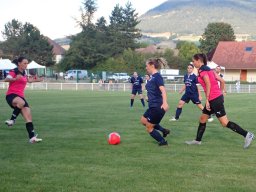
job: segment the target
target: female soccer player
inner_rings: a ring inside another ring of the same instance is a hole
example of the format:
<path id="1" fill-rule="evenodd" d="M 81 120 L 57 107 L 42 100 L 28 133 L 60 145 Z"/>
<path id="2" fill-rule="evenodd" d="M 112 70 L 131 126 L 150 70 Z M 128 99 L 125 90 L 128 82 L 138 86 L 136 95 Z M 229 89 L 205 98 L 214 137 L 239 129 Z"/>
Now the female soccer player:
<path id="1" fill-rule="evenodd" d="M 200 121 L 197 132 L 196 139 L 192 141 L 185 142 L 190 145 L 193 144 L 200 145 L 206 126 L 207 119 L 210 115 L 214 113 L 223 127 L 229 128 L 233 131 L 241 135 L 245 138 L 244 149 L 248 148 L 254 138 L 254 134 L 243 129 L 238 125 L 228 119 L 225 111 L 224 104 L 224 98 L 222 92 L 224 89 L 224 84 L 225 84 L 224 80 L 213 71 L 207 66 L 207 57 L 203 54 L 195 54 L 193 57 L 193 61 L 194 65 L 198 70 L 199 73 L 198 78 L 199 83 L 201 84 L 204 90 L 206 98 L 206 103 L 201 116 L 200 117 Z M 219 88 L 218 81 L 220 81 L 220 86 Z"/>
<path id="2" fill-rule="evenodd" d="M 139 96 L 142 104 L 144 108 L 145 106 L 145 104 L 144 99 L 142 93 L 142 89 L 143 79 L 139 76 L 138 75 L 136 71 L 135 73 L 134 71 L 133 76 L 130 80 L 130 81 L 132 84 L 132 92 L 131 96 L 130 107 L 133 107 L 134 100 L 137 93 L 138 93 Z"/>
<path id="3" fill-rule="evenodd" d="M 26 123 L 26 127 L 29 137 L 29 142 L 32 143 L 36 143 L 42 141 L 42 139 L 37 138 L 37 134 L 36 136 L 34 132 L 34 127 L 32 122 L 32 118 L 31 111 L 27 102 L 24 97 L 24 90 L 26 86 L 27 82 L 38 82 L 43 80 L 41 79 L 32 79 L 27 77 L 25 73 L 25 69 L 26 69 L 28 64 L 28 60 L 24 57 L 18 57 L 20 58 L 14 60 L 13 63 L 17 64 L 17 68 L 11 70 L 7 76 L 4 81 L 9 83 L 9 87 L 6 94 L 6 100 L 10 107 L 14 109 L 10 120 L 6 120 L 5 122 L 8 126 L 12 126 L 15 122 L 16 119 L 20 113 L 22 114 L 24 119 Z"/>
<path id="4" fill-rule="evenodd" d="M 184 92 L 185 89 L 185 94 L 182 96 L 178 104 L 176 111 L 175 117 L 173 117 L 169 120 L 172 121 L 177 121 L 179 118 L 182 112 L 182 109 L 185 103 L 189 103 L 190 99 L 200 110 L 203 110 L 204 107 L 203 106 L 201 103 L 202 98 L 201 95 L 200 91 L 197 85 L 198 84 L 197 77 L 193 72 L 194 68 L 194 66 L 193 64 L 189 64 L 187 67 L 187 73 L 188 74 L 184 75 L 184 84 L 185 84 L 179 92 L 180 94 Z M 214 121 L 213 120 L 213 118 L 209 117 L 208 122 Z"/>
<path id="5" fill-rule="evenodd" d="M 162 127 L 159 124 L 165 113 L 168 109 L 169 107 L 167 101 L 167 96 L 162 76 L 158 73 L 158 69 L 160 69 L 162 64 L 164 64 L 163 60 L 161 59 L 150 59 L 146 62 L 146 66 L 147 74 L 148 72 L 151 76 L 146 85 L 147 92 L 148 98 L 148 103 L 149 107 L 142 117 L 141 118 L 141 123 L 145 126 L 148 133 L 158 142 L 159 146 L 161 146 L 168 145 L 167 141 L 164 139 L 170 132 L 169 130 Z M 158 129 L 161 133 L 162 131 L 163 136 L 161 136 L 161 134 L 157 131 Z"/>

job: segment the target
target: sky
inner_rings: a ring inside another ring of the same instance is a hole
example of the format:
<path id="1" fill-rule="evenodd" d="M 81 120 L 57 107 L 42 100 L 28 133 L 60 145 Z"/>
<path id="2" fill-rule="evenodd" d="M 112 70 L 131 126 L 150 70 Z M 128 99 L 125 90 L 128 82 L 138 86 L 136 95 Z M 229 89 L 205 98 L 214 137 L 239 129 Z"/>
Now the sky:
<path id="1" fill-rule="evenodd" d="M 80 14 L 79 9 L 82 5 L 83 0 L 0 0 L 0 31 L 4 31 L 4 25 L 9 22 L 13 19 L 16 19 L 24 24 L 25 22 L 29 22 L 38 28 L 43 35 L 47 36 L 52 39 L 60 38 L 80 32 L 80 28 L 76 25 L 75 18 L 79 19 Z M 128 0 L 96 0 L 98 9 L 95 15 L 95 19 L 104 16 L 107 20 L 116 3 L 124 7 Z M 130 0 L 133 6 L 136 10 L 139 15 L 143 14 L 149 10 L 166 1 L 167 0 Z M 0 34 L 0 40 L 3 40 L 2 34 Z"/>

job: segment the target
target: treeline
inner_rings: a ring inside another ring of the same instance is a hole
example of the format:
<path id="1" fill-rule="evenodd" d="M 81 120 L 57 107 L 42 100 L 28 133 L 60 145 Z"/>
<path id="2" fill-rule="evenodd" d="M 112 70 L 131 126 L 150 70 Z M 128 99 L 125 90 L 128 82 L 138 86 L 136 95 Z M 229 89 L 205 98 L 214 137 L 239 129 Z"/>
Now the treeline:
<path id="1" fill-rule="evenodd" d="M 109 18 L 109 25 L 104 17 L 100 17 L 94 24 L 93 20 L 97 7 L 95 0 L 84 0 L 80 18 L 76 20 L 81 29 L 81 32 L 71 37 L 70 49 L 66 53 L 64 59 L 54 68 L 60 71 L 65 71 L 71 69 L 83 69 L 95 71 L 129 72 L 137 71 L 140 73 L 145 73 L 145 61 L 151 57 L 164 57 L 167 61 L 170 68 L 176 69 L 180 69 L 182 73 L 186 71 L 187 64 L 191 61 L 192 56 L 196 53 L 201 52 L 208 53 L 215 49 L 219 41 L 235 41 L 234 31 L 230 24 L 222 23 L 211 23 L 207 26 L 200 42 L 200 47 L 190 42 L 177 42 L 177 50 L 166 49 L 164 50 L 160 49 L 154 54 L 147 54 L 135 51 L 136 48 L 145 47 L 145 44 L 138 43 L 141 36 L 140 30 L 137 27 L 139 23 L 138 14 L 129 2 L 123 7 L 117 4 L 114 8 Z M 52 51 L 53 47 L 49 43 L 47 38 L 42 35 L 36 27 L 29 23 L 24 24 L 14 19 L 5 25 L 5 29 L 2 33 L 5 41 L 0 43 L 0 56 L 4 58 L 8 58 L 12 59 L 20 55 L 24 55 L 30 59 L 46 66 L 50 66 L 54 64 Z"/>
<path id="2" fill-rule="evenodd" d="M 80 33 L 72 37 L 71 38 L 72 42 L 70 48 L 67 52 L 63 61 L 61 62 L 60 67 L 64 70 L 72 68 L 91 69 L 96 68 L 100 68 L 104 69 L 113 67 L 114 68 L 121 68 L 120 66 L 109 66 L 110 61 L 116 58 L 126 50 L 134 50 L 140 46 L 136 40 L 141 37 L 140 31 L 136 27 L 139 22 L 138 19 L 138 15 L 132 7 L 132 4 L 128 2 L 124 7 L 117 5 L 114 8 L 109 18 L 111 24 L 107 24 L 106 19 L 103 17 L 99 18 L 95 24 L 92 21 L 97 8 L 95 1 L 91 0 L 87 0 L 83 2 L 83 7 L 81 10 L 81 17 L 79 21 L 77 21 L 82 30 Z"/>
<path id="3" fill-rule="evenodd" d="M 0 53 L 0 57 L 6 58 L 13 59 L 22 55 L 32 60 L 45 66 L 50 66 L 54 64 L 52 51 L 53 47 L 49 44 L 48 39 L 40 33 L 39 29 L 29 23 L 22 24 L 22 23 L 15 19 L 12 20 L 5 25 L 5 29 L 1 32 L 5 40 L 6 41 L 0 42 L 0 49 L 2 53 Z"/>

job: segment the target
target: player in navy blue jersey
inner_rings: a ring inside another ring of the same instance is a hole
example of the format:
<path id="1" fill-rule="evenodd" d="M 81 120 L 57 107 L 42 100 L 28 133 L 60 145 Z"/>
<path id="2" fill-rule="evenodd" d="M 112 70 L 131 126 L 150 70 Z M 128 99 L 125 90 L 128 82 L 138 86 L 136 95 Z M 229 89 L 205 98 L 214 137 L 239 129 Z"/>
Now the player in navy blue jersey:
<path id="1" fill-rule="evenodd" d="M 138 93 L 139 96 L 142 104 L 144 108 L 145 106 L 145 104 L 144 99 L 142 93 L 142 89 L 143 79 L 139 76 L 138 75 L 136 71 L 135 73 L 134 71 L 133 76 L 132 78 L 131 76 L 130 83 L 132 83 L 132 92 L 131 96 L 130 107 L 133 107 L 134 100 L 137 93 Z"/>
<path id="2" fill-rule="evenodd" d="M 181 98 L 178 104 L 176 111 L 175 117 L 173 117 L 169 120 L 172 121 L 176 121 L 179 119 L 182 112 L 182 109 L 185 103 L 189 103 L 190 99 L 201 111 L 204 108 L 201 102 L 202 98 L 200 91 L 197 85 L 198 84 L 197 77 L 193 72 L 194 68 L 194 66 L 193 64 L 189 64 L 187 67 L 187 73 L 188 74 L 184 75 L 184 85 L 182 88 L 179 92 L 180 94 L 184 92 L 185 91 L 184 95 Z M 211 117 L 208 120 L 210 123 L 213 119 Z"/>
<path id="3" fill-rule="evenodd" d="M 141 118 L 141 123 L 145 126 L 148 133 L 158 142 L 159 146 L 161 146 L 168 145 L 167 141 L 164 139 L 170 132 L 169 130 L 162 127 L 159 124 L 169 107 L 167 101 L 167 96 L 166 91 L 164 86 L 164 82 L 162 77 L 158 71 L 165 62 L 161 59 L 149 59 L 146 63 L 146 67 L 147 73 L 151 75 L 150 79 L 147 82 L 146 87 L 148 99 L 148 105 L 149 107 Z M 162 132 L 163 136 L 158 132 L 158 131 Z"/>

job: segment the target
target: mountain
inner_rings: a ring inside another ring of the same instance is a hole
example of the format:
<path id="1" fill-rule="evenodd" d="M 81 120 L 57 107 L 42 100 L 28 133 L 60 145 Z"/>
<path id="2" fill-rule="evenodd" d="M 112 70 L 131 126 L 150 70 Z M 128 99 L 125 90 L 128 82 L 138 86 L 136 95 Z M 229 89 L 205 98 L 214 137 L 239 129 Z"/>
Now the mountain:
<path id="1" fill-rule="evenodd" d="M 167 32 L 182 34 L 189 34 L 202 35 L 209 22 L 223 22 L 231 24 L 235 32 L 235 33 L 255 35 L 256 33 L 256 0 L 169 0 L 151 10 L 150 10 L 139 18 L 141 21 L 138 27 L 144 32 L 160 33 Z"/>

